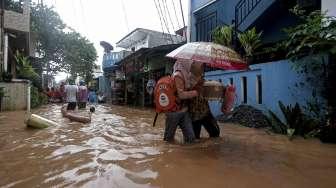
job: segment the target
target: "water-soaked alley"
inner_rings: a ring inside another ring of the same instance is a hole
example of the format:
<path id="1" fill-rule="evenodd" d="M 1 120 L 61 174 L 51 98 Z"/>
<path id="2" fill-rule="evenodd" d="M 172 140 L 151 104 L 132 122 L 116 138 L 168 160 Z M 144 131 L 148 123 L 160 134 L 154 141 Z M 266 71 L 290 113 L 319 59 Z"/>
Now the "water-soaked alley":
<path id="1" fill-rule="evenodd" d="M 74 123 L 62 117 L 60 111 L 61 106 L 55 105 L 49 105 L 36 110 L 35 113 L 59 123 L 60 127 L 51 127 L 41 130 L 27 129 L 23 122 L 25 112 L 5 112 L 0 114 L 0 187 L 146 187 L 334 187 L 336 183 L 336 145 L 321 144 L 318 140 L 306 140 L 298 138 L 290 142 L 285 136 L 272 135 L 263 130 L 250 129 L 236 125 L 226 124 L 221 124 L 221 137 L 217 139 L 207 139 L 205 134 L 200 143 L 189 145 L 180 145 L 181 133 L 178 132 L 177 144 L 168 144 L 162 141 L 163 130 L 164 126 L 163 115 L 159 119 L 156 127 L 152 127 L 154 112 L 146 109 L 137 109 L 115 106 L 98 106 L 92 117 L 93 121 L 89 124 Z"/>

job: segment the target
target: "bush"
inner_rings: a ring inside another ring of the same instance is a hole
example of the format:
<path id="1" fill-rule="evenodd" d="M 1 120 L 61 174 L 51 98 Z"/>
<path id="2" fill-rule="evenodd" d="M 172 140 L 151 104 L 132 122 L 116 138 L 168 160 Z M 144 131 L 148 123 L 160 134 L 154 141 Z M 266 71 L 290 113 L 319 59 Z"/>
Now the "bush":
<path id="1" fill-rule="evenodd" d="M 300 105 L 297 102 L 294 107 L 290 105 L 286 106 L 280 101 L 279 102 L 279 106 L 284 116 L 285 120 L 283 123 L 272 111 L 269 111 L 270 116 L 269 121 L 274 132 L 276 133 L 283 134 L 287 134 L 291 139 L 293 135 L 299 135 L 305 137 L 313 137 L 318 135 L 320 131 L 320 127 L 319 126 L 320 122 L 317 120 L 308 116 L 302 112 Z"/>
<path id="2" fill-rule="evenodd" d="M 31 107 L 34 108 L 41 106 L 39 105 L 47 104 L 48 100 L 46 95 L 40 92 L 39 92 L 38 88 L 37 88 L 33 86 L 31 88 Z"/>

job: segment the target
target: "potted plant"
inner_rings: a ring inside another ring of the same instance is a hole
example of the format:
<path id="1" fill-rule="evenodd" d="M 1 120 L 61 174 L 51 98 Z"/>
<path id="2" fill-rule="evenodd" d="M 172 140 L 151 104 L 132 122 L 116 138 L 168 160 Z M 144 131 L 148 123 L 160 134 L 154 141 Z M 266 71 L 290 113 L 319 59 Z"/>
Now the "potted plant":
<path id="1" fill-rule="evenodd" d="M 17 64 L 16 69 L 18 77 L 23 79 L 27 79 L 31 80 L 38 77 L 38 74 L 36 73 L 29 60 L 28 57 L 26 57 L 18 51 L 16 51 L 16 53 L 14 57 L 16 61 Z"/>
<path id="2" fill-rule="evenodd" d="M 13 75 L 11 73 L 7 72 L 3 72 L 2 74 L 2 78 L 4 82 L 11 82 L 11 81 L 13 77 Z"/>
<path id="3" fill-rule="evenodd" d="M 223 45 L 230 48 L 233 48 L 233 43 L 232 45 L 233 38 L 232 33 L 233 35 L 233 26 L 221 26 L 223 27 L 219 27 L 215 28 L 213 32 L 212 31 L 213 42 Z"/>
<path id="4" fill-rule="evenodd" d="M 254 28 L 251 29 L 246 31 L 242 33 L 238 34 L 238 38 L 240 43 L 244 49 L 245 53 L 245 57 L 246 61 L 250 64 L 253 60 L 253 54 L 258 47 L 260 47 L 261 43 L 260 36 L 261 38 L 262 32 L 257 33 L 256 29 Z"/>

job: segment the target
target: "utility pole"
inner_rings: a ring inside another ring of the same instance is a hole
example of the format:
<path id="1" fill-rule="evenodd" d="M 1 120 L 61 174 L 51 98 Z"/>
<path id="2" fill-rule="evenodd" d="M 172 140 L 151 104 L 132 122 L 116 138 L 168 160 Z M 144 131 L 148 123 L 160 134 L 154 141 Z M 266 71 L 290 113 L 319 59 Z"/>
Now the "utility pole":
<path id="1" fill-rule="evenodd" d="M 47 60 L 46 74 L 47 88 L 49 85 L 49 77 L 50 63 L 48 59 Z M 46 24 L 46 19 L 45 21 L 47 14 L 46 16 L 46 11 L 44 7 L 44 1 L 42 0 L 40 0 L 40 2 L 44 16 L 43 17 L 43 22 L 45 26 Z M 42 71 L 42 83 L 44 83 L 43 72 L 43 68 Z M 48 39 L 46 40 L 47 44 L 46 46 L 48 47 Z M 44 84 L 41 86 L 44 87 Z M 46 50 L 48 50 L 47 48 Z M 45 54 L 47 54 L 46 52 Z"/>
<path id="2" fill-rule="evenodd" d="M 4 16 L 5 4 L 5 0 L 0 0 L 1 2 L 1 17 L 0 34 L 0 66 L 1 64 L 0 69 L 0 73 L 2 72 L 4 67 L 3 68 L 4 64 Z"/>

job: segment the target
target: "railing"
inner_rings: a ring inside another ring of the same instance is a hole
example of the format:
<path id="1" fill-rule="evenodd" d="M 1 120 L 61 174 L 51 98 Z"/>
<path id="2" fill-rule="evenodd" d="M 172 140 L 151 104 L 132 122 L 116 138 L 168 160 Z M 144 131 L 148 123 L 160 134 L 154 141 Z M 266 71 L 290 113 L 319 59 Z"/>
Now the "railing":
<path id="1" fill-rule="evenodd" d="M 245 20 L 252 11 L 253 13 L 253 11 L 262 0 L 240 0 L 237 4 L 235 8 L 235 25 L 237 30 L 238 28 L 242 22 L 246 21 Z"/>
<path id="2" fill-rule="evenodd" d="M 23 13 L 24 0 L 4 0 L 4 2 L 5 10 L 9 10 L 20 13 Z"/>

